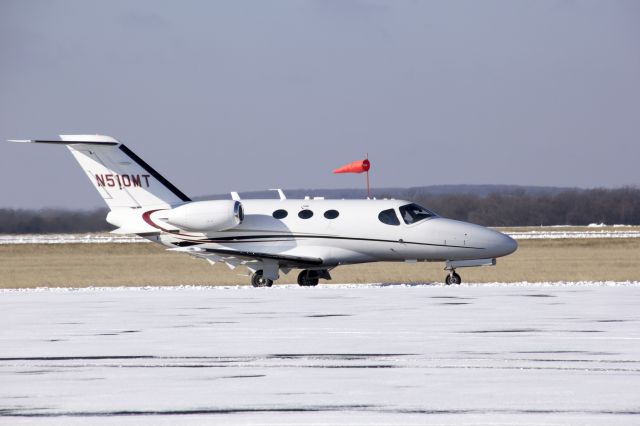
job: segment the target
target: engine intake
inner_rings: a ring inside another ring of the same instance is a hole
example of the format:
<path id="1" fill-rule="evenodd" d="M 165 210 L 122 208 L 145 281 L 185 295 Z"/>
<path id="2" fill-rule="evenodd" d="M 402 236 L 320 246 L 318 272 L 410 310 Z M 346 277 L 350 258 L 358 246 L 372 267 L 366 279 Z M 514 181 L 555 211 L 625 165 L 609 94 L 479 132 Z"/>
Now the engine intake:
<path id="1" fill-rule="evenodd" d="M 225 200 L 217 200 L 215 201 L 200 201 L 188 203 L 164 212 L 161 219 L 168 223 L 186 231 L 201 232 L 211 232 L 228 230 L 237 226 L 244 220 L 244 213 L 242 205 L 239 201 Z"/>

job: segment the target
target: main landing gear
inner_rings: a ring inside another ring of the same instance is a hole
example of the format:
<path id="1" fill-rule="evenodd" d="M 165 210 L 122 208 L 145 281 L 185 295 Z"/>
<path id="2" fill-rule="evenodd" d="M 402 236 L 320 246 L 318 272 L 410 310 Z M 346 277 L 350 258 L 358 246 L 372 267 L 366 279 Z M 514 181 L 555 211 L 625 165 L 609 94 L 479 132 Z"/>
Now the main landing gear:
<path id="1" fill-rule="evenodd" d="M 456 273 L 454 269 L 451 269 L 445 280 L 446 285 L 456 284 L 460 284 L 462 281 L 460 275 Z"/>
<path id="2" fill-rule="evenodd" d="M 253 287 L 271 287 L 273 284 L 273 280 L 265 278 L 263 275 L 263 270 L 258 270 L 252 274 L 251 279 L 251 283 Z"/>
<path id="3" fill-rule="evenodd" d="M 316 275 L 311 273 L 313 271 L 306 270 L 302 270 L 298 276 L 297 281 L 300 286 L 314 286 L 318 285 L 319 281 L 319 279 Z"/>
<path id="4" fill-rule="evenodd" d="M 306 287 L 318 285 L 320 279 L 326 279 L 330 281 L 331 277 L 327 269 L 322 269 L 320 270 L 304 270 L 299 273 L 297 281 L 300 286 L 304 286 Z M 274 281 L 265 277 L 264 276 L 264 270 L 256 270 L 251 276 L 251 283 L 253 287 L 271 287 Z"/>
<path id="5" fill-rule="evenodd" d="M 320 278 L 330 280 L 331 278 L 328 270 L 324 269 L 322 270 L 305 270 L 301 271 L 298 277 L 297 281 L 300 286 L 314 286 L 318 285 Z"/>

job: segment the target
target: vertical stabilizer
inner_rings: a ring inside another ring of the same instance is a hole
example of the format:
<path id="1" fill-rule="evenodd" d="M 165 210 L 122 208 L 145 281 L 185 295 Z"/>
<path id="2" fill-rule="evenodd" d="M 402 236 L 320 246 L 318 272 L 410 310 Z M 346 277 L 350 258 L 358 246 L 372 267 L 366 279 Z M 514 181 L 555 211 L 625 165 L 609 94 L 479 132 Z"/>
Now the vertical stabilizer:
<path id="1" fill-rule="evenodd" d="M 61 141 L 47 140 L 41 140 L 19 141 L 24 142 L 55 144 L 66 145 L 80 165 L 96 189 L 111 209 L 124 208 L 164 208 L 190 201 L 188 197 L 123 144 L 110 136 L 90 135 L 60 135 Z"/>

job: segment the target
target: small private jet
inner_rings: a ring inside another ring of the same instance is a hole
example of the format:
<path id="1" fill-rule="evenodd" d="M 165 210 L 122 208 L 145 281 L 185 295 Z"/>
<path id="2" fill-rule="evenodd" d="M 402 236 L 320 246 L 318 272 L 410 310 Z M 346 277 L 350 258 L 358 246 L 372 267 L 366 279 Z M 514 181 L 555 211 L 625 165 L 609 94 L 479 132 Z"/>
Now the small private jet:
<path id="1" fill-rule="evenodd" d="M 98 135 L 60 135 L 61 140 L 14 140 L 10 142 L 64 145 L 69 149 L 110 209 L 105 220 L 118 228 L 111 232 L 122 234 L 135 234 L 174 250 L 205 259 L 211 263 L 222 262 L 232 268 L 243 264 L 250 272 L 253 287 L 268 287 L 283 274 L 299 268 L 298 285 L 315 287 L 321 279 L 331 279 L 330 270 L 341 265 L 388 261 L 419 262 L 445 262 L 446 284 L 462 283 L 456 268 L 495 265 L 498 257 L 509 255 L 517 249 L 517 243 L 507 235 L 481 226 L 444 218 L 413 202 L 390 199 L 332 200 L 316 198 L 287 199 L 280 189 L 278 199 L 243 200 L 233 191 L 229 200 L 193 201 L 123 144 L 111 137 Z"/>

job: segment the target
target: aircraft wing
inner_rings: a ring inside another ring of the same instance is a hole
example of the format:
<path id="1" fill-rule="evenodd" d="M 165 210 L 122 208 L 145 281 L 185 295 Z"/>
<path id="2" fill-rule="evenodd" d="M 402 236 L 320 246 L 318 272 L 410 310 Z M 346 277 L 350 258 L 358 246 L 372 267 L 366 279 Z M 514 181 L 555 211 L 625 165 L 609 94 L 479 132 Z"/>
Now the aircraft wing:
<path id="1" fill-rule="evenodd" d="M 271 260 L 277 260 L 281 267 L 303 267 L 320 266 L 324 261 L 320 258 L 308 257 L 248 251 L 244 251 L 228 249 L 217 249 L 197 247 L 190 247 L 181 247 L 168 250 L 175 251 L 185 252 L 194 256 L 204 258 L 213 263 L 220 261 L 226 262 L 228 266 L 232 267 L 252 261 Z"/>

